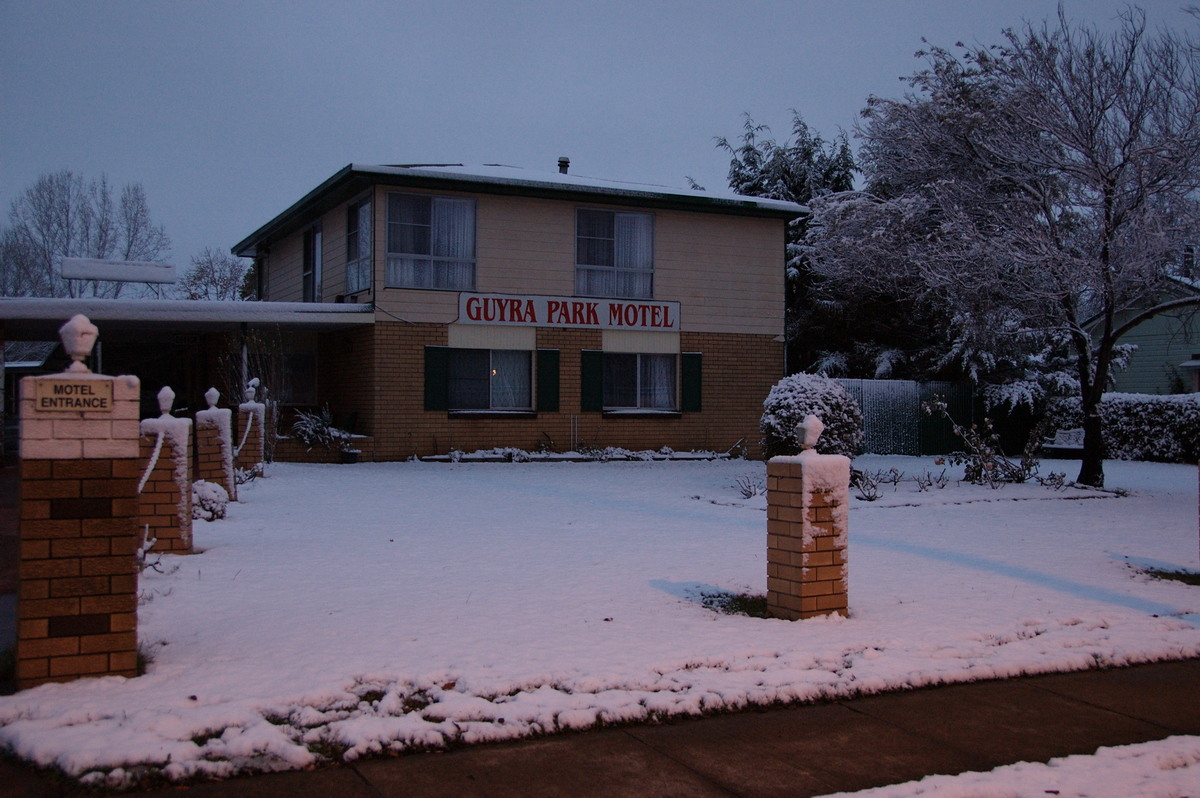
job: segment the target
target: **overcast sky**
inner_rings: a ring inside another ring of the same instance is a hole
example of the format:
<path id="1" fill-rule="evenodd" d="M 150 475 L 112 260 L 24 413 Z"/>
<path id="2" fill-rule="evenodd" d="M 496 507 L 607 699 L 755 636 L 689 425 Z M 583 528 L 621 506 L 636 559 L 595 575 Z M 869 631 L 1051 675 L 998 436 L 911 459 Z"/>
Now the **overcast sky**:
<path id="1" fill-rule="evenodd" d="M 204 245 L 228 249 L 347 163 L 497 163 L 554 172 L 558 156 L 570 156 L 574 174 L 652 184 L 686 187 L 688 175 L 711 188 L 724 188 L 729 158 L 713 148 L 715 136 L 738 137 L 745 112 L 786 139 L 793 107 L 825 138 L 852 126 L 868 95 L 900 95 L 899 77 L 917 69 L 922 36 L 937 45 L 997 42 L 1003 28 L 1054 15 L 1055 0 L 604 0 L 477 0 L 473 2 L 185 1 L 105 2 L 0 0 L 0 213 L 43 173 L 67 168 L 89 178 L 106 174 L 113 185 L 142 182 L 153 214 L 173 239 L 172 261 L 184 267 Z M 1068 16 L 1107 28 L 1124 4 L 1113 0 L 1064 0 Z M 1154 28 L 1195 26 L 1180 10 L 1195 0 L 1149 0 L 1141 4 Z"/>

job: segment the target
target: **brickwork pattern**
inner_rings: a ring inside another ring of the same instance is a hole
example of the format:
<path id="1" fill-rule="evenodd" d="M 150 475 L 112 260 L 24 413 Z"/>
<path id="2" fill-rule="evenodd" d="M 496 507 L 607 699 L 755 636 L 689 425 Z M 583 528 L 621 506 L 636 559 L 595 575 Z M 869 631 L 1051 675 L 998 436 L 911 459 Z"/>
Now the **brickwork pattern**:
<path id="1" fill-rule="evenodd" d="M 281 462 L 325 463 L 341 463 L 341 452 L 336 449 L 326 449 L 318 445 L 310 450 L 297 439 L 290 437 L 281 437 L 276 440 L 275 459 Z M 375 439 L 367 436 L 357 436 L 352 439 L 352 446 L 360 451 L 358 462 L 372 462 L 375 458 Z"/>
<path id="2" fill-rule="evenodd" d="M 682 451 L 697 449 L 724 452 L 739 443 L 751 457 L 761 457 L 759 423 L 764 398 L 783 372 L 783 345 L 770 336 L 682 332 L 681 350 L 702 353 L 702 411 L 671 416 L 641 417 L 581 411 L 580 350 L 601 350 L 602 334 L 597 330 L 538 327 L 536 333 L 536 347 L 560 350 L 560 411 L 540 411 L 529 417 L 462 415 L 424 411 L 424 346 L 446 346 L 448 329 L 444 325 L 414 324 L 377 320 L 373 345 L 375 383 L 372 413 L 359 416 L 370 424 L 359 431 L 375 438 L 375 459 L 386 460 L 506 446 L 535 450 L 544 445 L 563 452 L 575 444 L 601 448 L 611 446 L 637 450 L 667 447 Z M 355 341 L 355 352 L 368 347 Z"/>
<path id="3" fill-rule="evenodd" d="M 835 519 L 847 517 L 842 505 L 846 500 L 844 491 L 815 490 L 805 483 L 804 466 L 796 462 L 780 462 L 791 458 L 773 458 L 768 464 L 767 478 L 768 500 L 767 540 L 768 612 L 775 617 L 795 620 L 834 613 L 845 616 L 848 612 L 846 544 L 847 529 Z"/>
<path id="4" fill-rule="evenodd" d="M 158 458 L 138 496 L 139 508 L 139 529 L 144 537 L 156 539 L 153 552 L 192 553 L 191 439 L 189 435 L 184 443 L 184 452 L 177 452 L 171 436 L 164 437 Z M 148 465 L 156 444 L 157 435 L 143 434 L 140 440 L 140 453 L 139 462 L 144 470 Z M 177 467 L 178 462 L 184 466 L 181 474 Z"/>
<path id="5" fill-rule="evenodd" d="M 21 460 L 19 592 L 16 676 L 19 689 L 91 675 L 136 675 L 136 613 L 137 483 L 142 472 L 137 458 L 98 458 L 86 460 L 50 459 L 25 459 Z"/>
<path id="6" fill-rule="evenodd" d="M 197 414 L 195 421 L 195 437 L 194 454 L 195 458 L 194 479 L 207 481 L 225 488 L 231 501 L 237 501 L 236 480 L 233 465 L 231 435 L 224 431 L 231 429 L 227 423 L 223 430 L 213 418 L 203 412 Z M 216 409 L 217 413 L 232 413 L 227 409 Z"/>

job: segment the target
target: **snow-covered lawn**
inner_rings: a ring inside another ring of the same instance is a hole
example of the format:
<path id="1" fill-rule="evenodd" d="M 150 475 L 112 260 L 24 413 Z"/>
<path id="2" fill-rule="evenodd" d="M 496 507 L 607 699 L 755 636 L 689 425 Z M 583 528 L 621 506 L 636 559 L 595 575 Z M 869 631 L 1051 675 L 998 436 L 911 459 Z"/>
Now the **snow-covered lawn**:
<path id="1" fill-rule="evenodd" d="M 1025 486 L 991 489 L 955 483 L 920 493 L 910 477 L 935 467 L 931 459 L 863 457 L 855 465 L 871 470 L 898 467 L 909 479 L 871 504 L 853 500 L 848 556 L 851 617 L 791 622 L 716 614 L 697 601 L 703 591 L 765 592 L 765 499 L 744 499 L 735 482 L 763 480 L 765 465 L 747 461 L 606 463 L 275 465 L 267 478 L 244 487 L 225 521 L 196 524 L 197 555 L 161 557 L 162 573 L 143 573 L 139 637 L 154 659 L 146 676 L 48 685 L 0 699 L 0 744 L 24 758 L 89 780 L 119 782 L 144 768 L 173 777 L 307 766 L 320 758 L 505 738 L 659 716 L 1034 673 L 1200 655 L 1200 589 L 1145 576 L 1135 566 L 1197 568 L 1197 472 L 1194 466 L 1109 462 L 1108 483 L 1129 496 Z"/>

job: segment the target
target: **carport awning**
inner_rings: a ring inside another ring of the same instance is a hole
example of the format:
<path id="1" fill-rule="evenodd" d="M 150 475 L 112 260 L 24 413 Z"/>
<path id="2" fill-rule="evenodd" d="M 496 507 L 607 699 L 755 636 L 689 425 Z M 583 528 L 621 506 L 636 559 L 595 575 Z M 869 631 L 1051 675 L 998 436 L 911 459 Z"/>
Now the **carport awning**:
<path id="1" fill-rule="evenodd" d="M 100 328 L 100 341 L 159 334 L 214 333 L 268 327 L 311 330 L 315 332 L 366 325 L 374 322 L 373 305 L 289 302 L 76 299 L 70 298 L 18 298 L 0 297 L 0 321 L 3 338 L 9 340 L 57 340 L 59 327 L 74 315 L 82 313 Z"/>

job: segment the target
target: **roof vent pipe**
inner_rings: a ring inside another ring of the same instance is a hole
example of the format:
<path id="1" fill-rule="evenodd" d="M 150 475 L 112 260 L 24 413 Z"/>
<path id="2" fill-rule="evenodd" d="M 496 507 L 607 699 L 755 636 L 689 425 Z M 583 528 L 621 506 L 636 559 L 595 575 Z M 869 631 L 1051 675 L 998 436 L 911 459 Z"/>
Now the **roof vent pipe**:
<path id="1" fill-rule="evenodd" d="M 558 169 L 560 174 L 567 174 L 570 166 L 570 159 L 565 156 L 558 157 Z"/>

